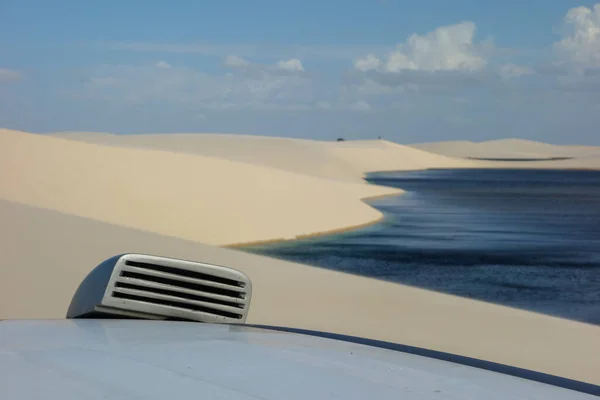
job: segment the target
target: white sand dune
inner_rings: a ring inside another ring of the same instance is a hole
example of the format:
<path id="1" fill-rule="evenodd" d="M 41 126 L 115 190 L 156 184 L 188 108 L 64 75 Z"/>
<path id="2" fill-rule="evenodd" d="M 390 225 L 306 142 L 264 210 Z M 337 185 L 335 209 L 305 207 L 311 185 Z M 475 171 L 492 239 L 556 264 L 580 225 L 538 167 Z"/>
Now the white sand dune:
<path id="1" fill-rule="evenodd" d="M 410 146 L 427 151 L 454 157 L 499 158 L 546 158 L 570 156 L 569 149 L 560 146 L 520 139 L 504 139 L 481 142 L 461 141 L 452 141 L 416 144 Z"/>
<path id="2" fill-rule="evenodd" d="M 520 139 L 503 139 L 482 142 L 460 141 L 451 141 L 413 144 L 411 147 L 433 153 L 450 157 L 461 158 L 502 159 L 534 159 L 571 158 L 567 160 L 530 161 L 526 162 L 485 162 L 478 165 L 488 167 L 533 168 L 565 168 L 600 169 L 600 147 L 588 146 L 556 145 Z"/>
<path id="3" fill-rule="evenodd" d="M 360 200 L 369 197 L 402 193 L 398 190 L 366 184 L 361 178 L 365 171 L 391 169 L 417 169 L 452 165 L 452 159 L 385 142 L 343 144 L 285 139 L 204 135 L 169 138 L 165 135 L 135 136 L 144 148 L 117 145 L 111 134 L 78 135 L 96 141 L 113 143 L 108 145 L 4 130 L 0 135 L 2 185 L 0 189 L 0 198 L 148 231 L 211 244 L 224 245 L 286 239 L 356 227 L 379 220 L 383 215 Z M 163 146 L 172 151 L 148 149 Z M 458 159 L 457 166 L 469 163 Z M 184 146 L 186 138 L 190 140 L 189 146 Z"/>
<path id="4" fill-rule="evenodd" d="M 170 151 L 214 157 L 319 177 L 360 182 L 366 172 L 389 170 L 414 170 L 430 168 L 450 168 L 471 167 L 475 165 L 473 161 L 454 159 L 382 140 L 364 140 L 337 142 L 331 142 L 260 136 L 221 134 L 155 134 L 133 135 L 115 135 L 103 133 L 75 132 L 51 134 L 55 137 L 98 144 Z"/>
<path id="5" fill-rule="evenodd" d="M 599 384 L 600 359 L 594 350 L 600 342 L 600 328 L 592 326 L 409 287 L 248 254 L 228 249 L 218 248 L 5 201 L 0 201 L 0 219 L 4 227 L 0 231 L 0 253 L 3 257 L 0 272 L 0 318 L 63 318 L 77 285 L 94 265 L 113 255 L 125 252 L 141 252 L 228 265 L 246 272 L 253 280 L 253 296 L 248 323 L 278 325 L 328 331 L 402 343 L 471 356 Z"/>
<path id="6" fill-rule="evenodd" d="M 381 140 L 375 140 L 371 141 L 352 141 L 337 143 L 329 143 L 327 144 L 331 153 L 337 158 L 354 165 L 364 172 L 403 170 L 403 171 L 418 170 L 436 168 L 472 168 L 477 167 L 478 163 L 472 160 L 453 158 L 390 142 Z"/>
<path id="7" fill-rule="evenodd" d="M 19 132 L 4 131 L 0 135 L 0 172 L 1 176 L 0 197 L 4 199 L 185 239 L 219 245 L 293 238 L 323 232 L 329 232 L 374 222 L 381 218 L 381 213 L 363 202 L 362 198 L 401 193 L 397 190 L 363 183 L 332 180 L 218 158 L 162 151 L 99 145 Z"/>
<path id="8" fill-rule="evenodd" d="M 107 134 L 80 134 L 42 135 L 0 130 L 0 318 L 61 318 L 79 281 L 101 260 L 122 252 L 141 252 L 222 264 L 245 271 L 254 282 L 254 296 L 249 322 L 317 329 L 403 343 L 468 355 L 600 384 L 600 360 L 592 350 L 600 341 L 600 328 L 455 297 L 210 246 L 283 239 L 349 228 L 378 221 L 382 214 L 361 200 L 368 197 L 402 193 L 398 190 L 370 185 L 360 179 L 367 171 L 478 167 L 487 163 L 453 158 L 383 141 L 329 142 L 226 135 L 149 135 L 126 137 Z"/>
<path id="9" fill-rule="evenodd" d="M 244 163 L 275 168 L 295 173 L 300 173 L 318 177 L 362 182 L 362 171 L 355 166 L 331 156 L 323 142 L 318 141 L 244 135 L 210 134 L 156 134 L 134 135 L 117 135 L 79 132 L 51 134 L 52 136 L 73 140 L 106 145 L 150 149 L 220 158 Z"/>

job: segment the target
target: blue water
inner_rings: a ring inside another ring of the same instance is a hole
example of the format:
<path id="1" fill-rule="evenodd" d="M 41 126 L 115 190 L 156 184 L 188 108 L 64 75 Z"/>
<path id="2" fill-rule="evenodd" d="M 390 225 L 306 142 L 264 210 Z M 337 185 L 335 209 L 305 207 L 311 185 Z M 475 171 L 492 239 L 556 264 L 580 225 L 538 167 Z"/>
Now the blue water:
<path id="1" fill-rule="evenodd" d="M 588 171 L 473 170 L 435 170 L 418 172 L 394 172 L 371 174 L 369 182 L 405 189 L 408 193 L 368 202 L 386 215 L 383 222 L 367 228 L 347 233 L 275 245 L 250 247 L 245 250 L 274 257 L 401 283 L 600 325 L 600 172 Z"/>

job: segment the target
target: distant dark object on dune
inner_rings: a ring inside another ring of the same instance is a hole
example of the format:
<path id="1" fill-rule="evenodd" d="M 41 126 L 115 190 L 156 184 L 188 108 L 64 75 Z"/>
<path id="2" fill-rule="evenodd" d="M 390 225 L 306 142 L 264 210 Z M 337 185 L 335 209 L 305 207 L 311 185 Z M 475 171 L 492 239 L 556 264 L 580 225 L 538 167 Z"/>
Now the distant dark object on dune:
<path id="1" fill-rule="evenodd" d="M 340 137 L 340 138 L 337 139 L 338 142 L 343 141 L 345 141 L 345 139 Z"/>

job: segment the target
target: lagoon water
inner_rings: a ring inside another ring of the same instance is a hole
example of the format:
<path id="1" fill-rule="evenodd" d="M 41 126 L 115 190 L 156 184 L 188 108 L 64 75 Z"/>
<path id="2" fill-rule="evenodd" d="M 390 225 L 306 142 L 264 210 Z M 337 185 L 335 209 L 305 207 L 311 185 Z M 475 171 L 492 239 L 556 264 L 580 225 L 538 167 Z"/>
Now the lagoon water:
<path id="1" fill-rule="evenodd" d="M 388 172 L 369 175 L 369 182 L 405 189 L 407 193 L 368 202 L 385 214 L 384 221 L 370 227 L 342 234 L 272 245 L 248 247 L 244 250 L 280 258 L 481 300 L 600 325 L 600 171 L 515 170 L 433 170 L 415 172 Z"/>

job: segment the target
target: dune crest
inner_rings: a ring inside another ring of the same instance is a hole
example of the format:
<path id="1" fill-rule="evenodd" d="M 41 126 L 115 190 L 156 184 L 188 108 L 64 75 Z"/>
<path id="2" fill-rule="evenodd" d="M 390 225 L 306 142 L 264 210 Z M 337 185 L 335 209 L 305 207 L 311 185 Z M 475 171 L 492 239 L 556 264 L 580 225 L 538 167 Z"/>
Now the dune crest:
<path id="1" fill-rule="evenodd" d="M 291 172 L 331 179 L 362 182 L 365 172 L 389 170 L 414 170 L 430 168 L 456 168 L 474 166 L 475 162 L 450 158 L 382 140 L 358 140 L 335 142 L 262 136 L 200 133 L 171 134 L 112 135 L 82 132 L 52 134 L 51 136 L 98 144 L 149 149 L 154 149 L 214 157 L 285 170 Z"/>
<path id="2" fill-rule="evenodd" d="M 325 178 L 361 182 L 361 171 L 351 164 L 332 157 L 322 142 L 308 140 L 242 135 L 220 134 L 156 134 L 122 135 L 87 133 L 75 133 L 54 133 L 50 136 L 91 143 L 114 146 L 175 152 L 179 153 L 220 158 L 250 164 L 279 169 L 290 172 Z"/>

